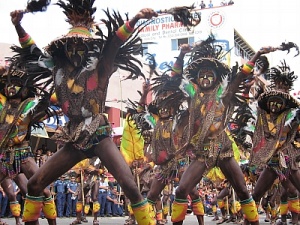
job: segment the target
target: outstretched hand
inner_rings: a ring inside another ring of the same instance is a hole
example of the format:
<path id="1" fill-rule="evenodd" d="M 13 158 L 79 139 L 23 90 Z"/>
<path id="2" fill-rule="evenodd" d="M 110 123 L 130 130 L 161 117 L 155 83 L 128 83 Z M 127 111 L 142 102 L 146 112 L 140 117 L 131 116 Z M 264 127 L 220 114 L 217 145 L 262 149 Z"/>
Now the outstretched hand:
<path id="1" fill-rule="evenodd" d="M 150 91 L 150 86 L 151 88 L 150 83 L 151 82 L 144 82 L 142 88 L 143 93 L 146 94 Z"/>
<path id="2" fill-rule="evenodd" d="M 136 15 L 135 18 L 140 19 L 151 19 L 153 17 L 157 17 L 158 15 L 159 14 L 152 9 L 150 8 L 143 8 L 145 9 L 141 9 Z"/>
<path id="3" fill-rule="evenodd" d="M 192 49 L 192 48 L 189 44 L 185 43 L 186 44 L 182 44 L 179 46 L 181 53 L 185 54 L 191 51 Z"/>
<path id="4" fill-rule="evenodd" d="M 10 13 L 11 19 L 12 22 L 14 26 L 19 25 L 23 17 L 24 11 L 22 10 L 17 10 L 13 11 Z"/>
<path id="5" fill-rule="evenodd" d="M 276 51 L 277 50 L 279 49 L 271 46 L 267 46 L 265 47 L 260 48 L 259 53 L 264 54 L 265 54 Z"/>

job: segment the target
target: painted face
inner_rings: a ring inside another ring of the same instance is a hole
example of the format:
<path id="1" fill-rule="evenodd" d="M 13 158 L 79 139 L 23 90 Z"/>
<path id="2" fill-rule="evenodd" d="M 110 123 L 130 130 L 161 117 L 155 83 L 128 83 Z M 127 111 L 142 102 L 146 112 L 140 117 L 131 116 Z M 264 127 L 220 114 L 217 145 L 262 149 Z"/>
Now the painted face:
<path id="1" fill-rule="evenodd" d="M 168 118 L 173 115 L 174 109 L 172 107 L 164 108 L 160 107 L 158 111 L 159 117 L 164 119 L 167 118 Z M 172 94 L 172 92 L 171 91 L 167 91 L 165 92 L 164 92 L 159 95 L 157 101 L 159 106 L 159 102 L 162 101 Z"/>
<path id="2" fill-rule="evenodd" d="M 201 88 L 206 89 L 210 89 L 210 88 L 215 86 L 217 75 L 216 77 L 216 73 L 213 69 L 209 68 L 201 68 L 198 73 L 198 83 Z"/>
<path id="3" fill-rule="evenodd" d="M 272 97 L 270 97 L 268 101 L 268 107 L 271 113 L 278 113 L 282 111 L 285 107 L 286 106 L 285 101 L 283 98 L 276 96 Z"/>
<path id="4" fill-rule="evenodd" d="M 69 60 L 75 67 L 79 67 L 82 66 L 82 65 L 86 59 L 86 55 L 88 51 L 88 50 L 87 46 L 83 43 L 79 43 L 69 42 L 65 44 L 65 52 L 66 56 Z"/>
<path id="5" fill-rule="evenodd" d="M 8 83 L 5 87 L 5 94 L 7 98 L 15 98 L 19 96 L 18 93 L 19 95 L 21 88 L 22 90 L 22 86 L 20 84 L 14 83 Z"/>
<path id="6" fill-rule="evenodd" d="M 142 133 L 143 139 L 144 137 L 144 141 L 146 144 L 150 144 L 151 142 L 152 136 L 152 132 L 149 130 L 144 130 Z"/>

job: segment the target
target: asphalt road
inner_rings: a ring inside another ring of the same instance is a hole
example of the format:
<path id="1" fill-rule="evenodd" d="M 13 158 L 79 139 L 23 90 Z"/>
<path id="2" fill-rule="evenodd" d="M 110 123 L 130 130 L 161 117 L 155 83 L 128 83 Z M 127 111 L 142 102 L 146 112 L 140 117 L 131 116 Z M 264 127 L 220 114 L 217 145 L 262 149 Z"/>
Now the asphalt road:
<path id="1" fill-rule="evenodd" d="M 112 217 L 110 218 L 106 217 L 102 217 L 104 218 L 99 218 L 100 224 L 101 225 L 123 225 L 125 220 L 128 217 Z M 186 225 L 198 225 L 196 218 L 192 215 L 187 215 L 185 220 L 183 224 Z M 57 225 L 70 225 L 70 223 L 76 218 L 58 218 L 57 221 Z M 205 221 L 205 225 L 216 225 L 216 222 L 211 220 L 214 217 L 209 217 L 205 216 L 204 221 Z M 2 220 L 4 221 L 10 225 L 15 225 L 15 220 L 12 218 L 9 219 L 5 218 Z M 88 223 L 82 223 L 82 225 L 92 225 L 93 218 L 92 217 L 88 217 Z M 264 215 L 261 215 L 260 224 L 264 225 L 271 224 L 269 223 L 264 222 Z M 40 219 L 40 225 L 48 225 L 48 224 L 46 219 Z M 225 223 L 222 225 L 234 225 L 234 223 Z M 169 221 L 166 225 L 170 225 L 173 224 Z"/>

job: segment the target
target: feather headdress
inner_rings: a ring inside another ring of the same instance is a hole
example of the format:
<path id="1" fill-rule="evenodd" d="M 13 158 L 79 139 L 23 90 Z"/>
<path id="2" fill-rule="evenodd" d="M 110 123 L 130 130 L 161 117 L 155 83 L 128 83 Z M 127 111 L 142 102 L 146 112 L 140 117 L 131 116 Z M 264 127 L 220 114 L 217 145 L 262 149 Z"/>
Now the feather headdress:
<path id="1" fill-rule="evenodd" d="M 270 78 L 271 83 L 270 88 L 268 91 L 262 93 L 258 98 L 258 103 L 259 107 L 269 112 L 269 109 L 267 104 L 270 97 L 274 97 L 275 96 L 280 97 L 285 100 L 286 108 L 296 108 L 300 106 L 300 102 L 291 95 L 289 93 L 292 89 L 294 82 L 297 78 L 297 77 L 294 73 L 286 63 L 285 61 L 282 61 L 281 64 L 276 67 L 273 67 L 269 69 L 268 74 Z"/>

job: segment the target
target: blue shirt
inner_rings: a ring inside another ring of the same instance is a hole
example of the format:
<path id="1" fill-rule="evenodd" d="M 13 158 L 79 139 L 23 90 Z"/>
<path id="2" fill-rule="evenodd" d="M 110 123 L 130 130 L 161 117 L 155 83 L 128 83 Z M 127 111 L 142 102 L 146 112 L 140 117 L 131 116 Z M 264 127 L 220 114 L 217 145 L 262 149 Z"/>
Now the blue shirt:
<path id="1" fill-rule="evenodd" d="M 55 180 L 54 186 L 57 193 L 65 193 L 66 189 L 67 182 L 66 184 L 66 182 L 61 180 L 57 180 L 56 182 Z"/>
<path id="2" fill-rule="evenodd" d="M 69 189 L 75 192 L 77 190 L 78 184 L 77 182 L 68 182 L 67 187 L 67 189 Z"/>

